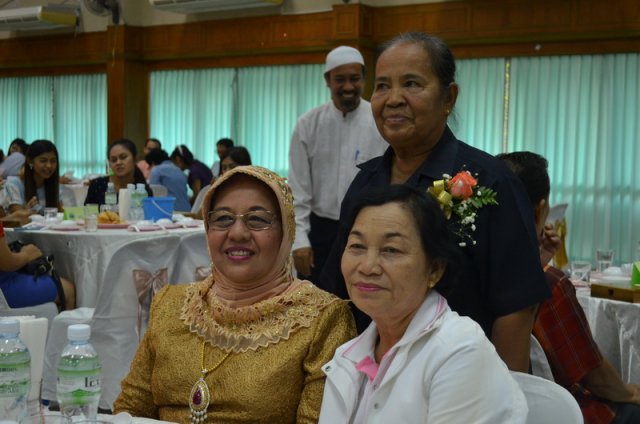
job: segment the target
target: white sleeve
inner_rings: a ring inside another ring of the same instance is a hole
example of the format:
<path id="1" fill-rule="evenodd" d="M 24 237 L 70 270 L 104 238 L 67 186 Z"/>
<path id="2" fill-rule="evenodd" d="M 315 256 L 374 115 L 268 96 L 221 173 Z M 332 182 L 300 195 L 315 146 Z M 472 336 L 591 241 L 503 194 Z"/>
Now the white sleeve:
<path id="1" fill-rule="evenodd" d="M 25 206 L 26 202 L 24 198 L 23 189 L 19 186 L 20 182 L 18 178 L 8 178 L 5 184 L 5 194 L 6 198 L 5 203 L 7 206 L 16 205 Z"/>
<path id="2" fill-rule="evenodd" d="M 445 424 L 455 422 L 481 424 L 524 424 L 527 416 L 526 400 L 518 384 L 511 376 L 505 364 L 501 361 L 490 342 L 481 334 L 471 335 L 472 340 L 466 343 L 455 351 L 441 366 L 430 381 L 424 382 L 429 394 L 428 418 L 424 421 L 433 424 Z M 478 334 L 482 331 L 478 328 Z"/>
<path id="3" fill-rule="evenodd" d="M 292 190 L 294 198 L 294 206 L 296 226 L 296 233 L 293 245 L 293 250 L 311 246 L 308 236 L 310 229 L 310 221 L 312 190 L 311 164 L 309 159 L 306 133 L 300 120 L 298 120 L 291 140 L 289 152 L 289 160 L 288 183 Z"/>

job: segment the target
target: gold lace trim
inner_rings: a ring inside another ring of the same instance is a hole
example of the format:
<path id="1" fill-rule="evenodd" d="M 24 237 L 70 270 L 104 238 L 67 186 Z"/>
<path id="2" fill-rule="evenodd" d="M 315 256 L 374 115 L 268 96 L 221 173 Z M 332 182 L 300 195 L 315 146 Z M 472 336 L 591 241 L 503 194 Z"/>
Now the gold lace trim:
<path id="1" fill-rule="evenodd" d="M 191 331 L 199 335 L 216 347 L 228 352 L 238 353 L 267 346 L 289 338 L 298 329 L 310 327 L 312 322 L 327 305 L 341 299 L 317 288 L 306 281 L 293 290 L 249 306 L 238 308 L 230 308 L 221 303 L 211 289 L 213 282 L 211 276 L 204 281 L 192 283 L 187 290 L 186 297 L 182 310 L 181 318 Z"/>

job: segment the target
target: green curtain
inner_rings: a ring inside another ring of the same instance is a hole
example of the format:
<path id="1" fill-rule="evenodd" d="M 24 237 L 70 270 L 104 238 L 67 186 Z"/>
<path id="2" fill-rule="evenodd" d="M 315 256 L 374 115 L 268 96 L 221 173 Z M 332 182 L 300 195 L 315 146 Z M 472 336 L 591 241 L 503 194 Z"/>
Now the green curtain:
<path id="1" fill-rule="evenodd" d="M 504 100 L 504 78 L 505 58 L 492 58 L 490 59 L 466 59 L 457 61 L 457 81 L 459 88 L 459 93 L 453 117 L 449 119 L 449 125 L 458 138 L 479 149 L 494 155 L 502 152 Z"/>
<path id="2" fill-rule="evenodd" d="M 17 78 L 0 78 L 0 108 L 3 112 L 0 116 L 0 135 L 2 144 L 6 154 L 10 141 L 17 137 L 21 137 L 29 143 L 37 139 L 49 139 L 55 143 L 59 151 L 61 174 L 68 170 L 74 170 L 76 178 L 88 174 L 103 173 L 105 169 L 106 123 L 106 78 L 104 74 L 95 75 L 49 76 Z"/>
<path id="3" fill-rule="evenodd" d="M 231 68 L 167 71 L 151 72 L 150 104 L 150 135 L 162 141 L 162 147 L 170 154 L 177 145 L 184 144 L 188 146 L 196 158 L 210 166 L 218 159 L 216 152 L 216 140 L 226 137 L 233 138 L 232 123 L 234 104 L 233 86 L 236 71 Z"/>
<path id="4" fill-rule="evenodd" d="M 299 115 L 329 99 L 329 92 L 325 85 L 321 65 L 295 65 L 288 66 L 253 67 L 236 69 L 227 68 L 152 72 L 151 77 L 151 135 L 161 140 L 165 149 L 170 153 L 177 144 L 186 144 L 198 159 L 209 165 L 218 159 L 215 153 L 215 141 L 223 137 L 231 137 L 236 145 L 245 146 L 249 151 L 255 164 L 270 168 L 282 175 L 287 175 L 288 149 L 290 137 Z"/>
<path id="5" fill-rule="evenodd" d="M 53 139 L 53 102 L 52 77 L 30 77 L 28 78 L 0 78 L 0 102 L 2 113 L 0 117 L 0 133 L 5 152 L 12 139 L 19 137 L 25 139 L 28 143 L 36 139 Z"/>
<path id="6" fill-rule="evenodd" d="M 61 76 L 53 78 L 54 96 L 54 139 L 61 159 L 61 174 L 71 170 L 77 178 L 89 174 L 105 172 L 107 164 L 106 160 L 107 132 L 107 109 L 106 76 L 103 74 L 89 75 Z"/>
<path id="7" fill-rule="evenodd" d="M 549 161 L 549 170 L 552 186 L 550 204 L 567 202 L 568 242 L 567 248 L 570 259 L 594 260 L 595 250 L 600 247 L 613 247 L 616 256 L 614 263 L 631 262 L 635 244 L 640 240 L 640 140 L 640 54 L 618 54 L 614 55 L 568 56 L 512 59 L 509 107 L 509 151 L 528 150 L 544 155 Z"/>
<path id="8" fill-rule="evenodd" d="M 238 76 L 238 108 L 236 137 L 239 144 L 246 146 L 251 153 L 253 162 L 273 170 L 286 177 L 288 169 L 288 154 L 290 139 L 298 117 L 307 111 L 330 100 L 330 93 L 323 78 L 323 65 L 292 65 L 288 66 L 240 68 Z"/>

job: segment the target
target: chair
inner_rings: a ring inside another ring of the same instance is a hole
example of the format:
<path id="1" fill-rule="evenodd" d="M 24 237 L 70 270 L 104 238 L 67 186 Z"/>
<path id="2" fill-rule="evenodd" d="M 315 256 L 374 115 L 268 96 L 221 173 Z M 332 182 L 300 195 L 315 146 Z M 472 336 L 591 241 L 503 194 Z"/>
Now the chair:
<path id="1" fill-rule="evenodd" d="M 545 353 L 541 345 L 535 336 L 531 334 L 530 351 L 530 357 L 532 372 L 533 375 L 541 377 L 551 381 L 555 381 L 551 368 Z"/>
<path id="2" fill-rule="evenodd" d="M 511 372 L 511 374 L 518 383 L 526 398 L 529 409 L 526 422 L 528 424 L 553 424 L 557 423 L 568 424 L 580 424 L 584 423 L 582 414 L 577 402 L 573 396 L 564 388 L 553 382 L 540 377 L 518 372 Z"/>
<path id="3" fill-rule="evenodd" d="M 177 235 L 156 238 L 136 240 L 123 245 L 112 257 L 105 271 L 106 275 L 112 276 L 111 284 L 104 284 L 99 290 L 95 308 L 80 308 L 70 311 L 65 311 L 55 318 L 46 350 L 42 399 L 55 400 L 56 366 L 60 354 L 66 343 L 66 333 L 68 325 L 76 323 L 86 323 L 92 326 L 91 343 L 97 352 L 102 364 L 102 393 L 99 407 L 105 409 L 112 409 L 113 403 L 120 392 L 120 382 L 129 371 L 129 367 L 146 326 L 149 306 L 154 293 L 162 287 L 162 275 L 166 284 L 166 276 L 171 274 L 180 240 Z"/>
<path id="4" fill-rule="evenodd" d="M 191 213 L 196 214 L 200 211 L 204 198 L 207 192 L 210 187 L 210 185 L 205 185 L 207 186 L 202 187 L 194 201 L 191 211 Z"/>
<path id="5" fill-rule="evenodd" d="M 176 266 L 170 282 L 174 283 L 189 283 L 195 281 L 201 280 L 210 273 L 211 263 L 206 236 L 205 232 L 197 232 L 186 236 L 181 239 L 177 257 Z"/>
<path id="6" fill-rule="evenodd" d="M 10 308 L 1 290 L 0 291 L 0 316 L 14 317 L 19 316 L 34 316 L 37 318 L 47 318 L 49 325 L 52 323 L 54 318 L 58 315 L 58 310 L 57 305 L 53 302 L 48 302 L 43 304 L 19 308 Z"/>
<path id="7" fill-rule="evenodd" d="M 158 184 L 151 184 L 149 185 L 152 191 L 153 195 L 153 197 L 164 197 L 168 195 L 168 190 L 165 186 Z"/>

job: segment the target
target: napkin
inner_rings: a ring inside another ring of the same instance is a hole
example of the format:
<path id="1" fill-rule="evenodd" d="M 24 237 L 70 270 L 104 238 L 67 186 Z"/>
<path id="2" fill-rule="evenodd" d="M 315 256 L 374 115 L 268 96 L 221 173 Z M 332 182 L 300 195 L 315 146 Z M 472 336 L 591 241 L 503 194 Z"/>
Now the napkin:
<path id="1" fill-rule="evenodd" d="M 48 328 L 48 319 L 43 317 L 39 318 L 32 316 L 18 316 L 10 318 L 19 320 L 20 324 L 20 333 L 19 337 L 29 350 L 31 361 L 31 387 L 28 399 L 30 404 L 29 409 L 33 403 L 36 408 L 39 403 L 40 389 L 42 379 L 44 354 Z"/>
<path id="2" fill-rule="evenodd" d="M 131 197 L 131 192 L 127 189 L 119 189 L 119 196 L 118 200 L 119 204 L 119 216 L 122 221 L 127 221 L 129 218 L 129 213 Z"/>
<path id="3" fill-rule="evenodd" d="M 633 262 L 631 279 L 631 284 L 636 286 L 640 286 L 640 261 L 636 261 L 634 264 Z"/>

